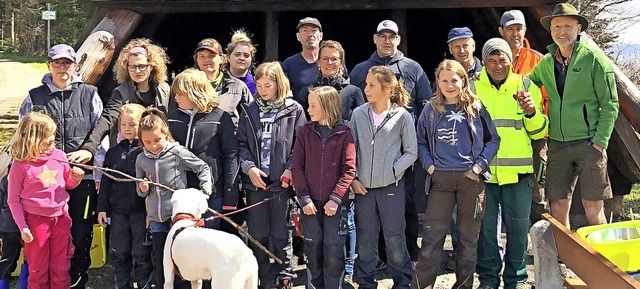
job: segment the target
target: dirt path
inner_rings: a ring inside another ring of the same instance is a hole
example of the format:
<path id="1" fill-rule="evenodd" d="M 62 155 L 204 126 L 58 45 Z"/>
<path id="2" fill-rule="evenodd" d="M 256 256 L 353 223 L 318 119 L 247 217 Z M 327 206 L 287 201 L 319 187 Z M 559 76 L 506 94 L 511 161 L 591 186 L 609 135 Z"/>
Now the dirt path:
<path id="1" fill-rule="evenodd" d="M 44 72 L 27 64 L 5 59 L 0 59 L 0 127 L 15 127 L 17 120 L 18 110 L 29 90 L 39 85 Z"/>

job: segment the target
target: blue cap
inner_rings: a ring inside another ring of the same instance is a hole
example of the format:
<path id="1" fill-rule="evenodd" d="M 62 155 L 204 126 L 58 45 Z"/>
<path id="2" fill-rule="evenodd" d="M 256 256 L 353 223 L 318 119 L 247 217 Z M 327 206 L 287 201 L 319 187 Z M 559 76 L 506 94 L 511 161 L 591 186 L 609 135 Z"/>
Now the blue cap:
<path id="1" fill-rule="evenodd" d="M 76 59 L 75 58 L 76 54 L 74 49 L 70 46 L 65 44 L 60 44 L 53 46 L 48 52 L 48 61 L 51 62 L 61 58 L 65 58 L 75 63 Z"/>
<path id="2" fill-rule="evenodd" d="M 451 43 L 450 42 L 458 39 L 467 38 L 473 38 L 473 34 L 469 28 L 467 27 L 463 27 L 459 28 L 454 28 L 449 31 L 447 43 Z"/>

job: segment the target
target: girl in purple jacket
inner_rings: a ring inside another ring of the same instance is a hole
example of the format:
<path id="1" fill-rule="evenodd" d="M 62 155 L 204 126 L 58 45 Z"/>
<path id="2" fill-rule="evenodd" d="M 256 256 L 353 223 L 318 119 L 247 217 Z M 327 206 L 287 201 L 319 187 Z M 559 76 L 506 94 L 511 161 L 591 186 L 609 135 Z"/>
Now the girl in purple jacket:
<path id="1" fill-rule="evenodd" d="M 71 278 L 69 274 L 70 260 L 73 250 L 71 242 L 71 219 L 68 212 L 69 189 L 75 188 L 83 178 L 85 172 L 77 167 L 70 168 L 64 152 L 55 148 L 56 123 L 48 116 L 39 112 L 31 112 L 24 116 L 17 127 L 16 141 L 11 145 L 11 154 L 14 161 L 9 172 L 8 203 L 15 221 L 19 228 L 24 245 L 24 252 L 30 267 L 28 282 L 30 288 L 68 289 L 71 285 Z"/>
<path id="2" fill-rule="evenodd" d="M 294 147 L 292 167 L 293 181 L 296 193 L 302 206 L 306 250 L 308 261 L 307 268 L 310 274 L 307 287 L 312 288 L 342 288 L 345 263 L 344 247 L 346 240 L 348 206 L 348 190 L 355 176 L 355 147 L 350 128 L 341 120 L 341 98 L 335 88 L 328 86 L 323 86 L 310 89 L 308 110 L 311 121 L 300 129 Z"/>

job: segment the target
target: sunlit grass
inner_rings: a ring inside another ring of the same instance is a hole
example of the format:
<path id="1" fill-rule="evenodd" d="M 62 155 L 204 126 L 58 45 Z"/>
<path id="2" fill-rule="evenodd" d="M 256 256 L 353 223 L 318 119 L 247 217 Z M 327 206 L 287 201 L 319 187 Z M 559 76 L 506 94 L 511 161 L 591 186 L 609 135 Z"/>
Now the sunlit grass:
<path id="1" fill-rule="evenodd" d="M 30 55 L 28 56 L 12 54 L 0 53 L 0 58 L 9 59 L 13 60 L 17 62 L 25 63 L 43 72 L 44 73 L 48 71 L 48 69 L 46 63 L 46 58 L 47 57 Z"/>

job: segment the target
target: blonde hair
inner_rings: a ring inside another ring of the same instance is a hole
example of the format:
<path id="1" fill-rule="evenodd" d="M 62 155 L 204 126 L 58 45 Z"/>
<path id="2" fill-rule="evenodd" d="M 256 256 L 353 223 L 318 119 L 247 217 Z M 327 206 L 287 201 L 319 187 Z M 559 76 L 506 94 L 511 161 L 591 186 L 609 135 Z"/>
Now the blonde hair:
<path id="1" fill-rule="evenodd" d="M 219 106 L 219 98 L 218 94 L 212 86 L 207 78 L 206 73 L 194 68 L 189 68 L 177 75 L 172 84 L 171 92 L 174 94 L 186 95 L 198 110 L 199 112 L 208 113 L 212 111 L 215 107 Z"/>
<path id="2" fill-rule="evenodd" d="M 337 121 L 341 119 L 342 115 L 341 106 L 341 98 L 338 92 L 334 87 L 328 86 L 319 86 L 319 87 L 310 88 L 309 95 L 310 97 L 313 93 L 318 99 L 318 101 L 325 116 L 328 125 L 332 127 L 335 125 Z"/>
<path id="3" fill-rule="evenodd" d="M 142 131 L 152 131 L 160 127 L 161 132 L 166 135 L 167 139 L 172 142 L 176 142 L 175 141 L 171 134 L 167 123 L 165 114 L 157 108 L 153 107 L 148 107 L 142 114 L 142 118 L 139 124 L 138 134 L 138 138 L 142 140 Z"/>
<path id="4" fill-rule="evenodd" d="M 402 107 L 410 108 L 409 104 L 410 96 L 404 86 L 404 83 L 402 79 L 398 79 L 393 71 L 389 67 L 385 66 L 374 66 L 369 69 L 368 73 L 376 77 L 381 86 L 389 91 L 390 97 L 391 102 L 396 104 Z"/>
<path id="5" fill-rule="evenodd" d="M 277 60 L 272 62 L 267 62 L 263 63 L 256 69 L 254 78 L 256 82 L 263 77 L 266 77 L 272 81 L 273 81 L 277 84 L 276 98 L 275 102 L 277 106 L 283 105 L 290 92 L 290 83 L 284 72 L 284 71 L 281 65 Z"/>
<path id="6" fill-rule="evenodd" d="M 135 103 L 127 103 L 121 107 L 121 110 L 119 118 L 119 124 L 122 120 L 122 116 L 125 114 L 130 116 L 139 123 L 142 117 L 143 112 L 145 111 L 145 107 L 139 104 Z"/>
<path id="7" fill-rule="evenodd" d="M 56 133 L 57 126 L 53 119 L 49 116 L 41 112 L 30 112 L 21 119 L 19 123 L 14 136 L 15 140 L 10 147 L 10 152 L 13 159 L 17 161 L 30 161 L 35 159 L 39 156 L 43 154 L 45 150 L 42 143 L 49 137 Z"/>
<path id="8" fill-rule="evenodd" d="M 253 44 L 249 34 L 244 29 L 239 29 L 234 31 L 230 42 L 225 49 L 227 54 L 231 55 L 236 48 L 243 45 L 249 47 L 250 53 L 252 60 L 255 58 L 255 54 L 257 50 Z"/>
<path id="9" fill-rule="evenodd" d="M 456 105 L 456 110 L 463 110 L 472 118 L 476 116 L 477 109 L 476 107 L 479 103 L 479 99 L 471 90 L 470 81 L 467 72 L 459 62 L 454 60 L 443 60 L 438 66 L 435 71 L 436 83 L 436 93 L 431 102 L 433 109 L 441 113 L 445 113 L 445 106 L 446 100 L 439 86 L 440 74 L 443 71 L 450 71 L 456 74 L 463 82 L 462 88 L 459 95 L 459 99 Z"/>
<path id="10" fill-rule="evenodd" d="M 169 59 L 164 49 L 157 45 L 152 43 L 152 41 L 146 38 L 138 38 L 132 40 L 121 50 L 115 65 L 113 67 L 116 80 L 120 85 L 131 79 L 127 68 L 128 64 L 128 57 L 131 55 L 139 55 L 145 53 L 136 53 L 130 54 L 131 49 L 138 47 L 144 48 L 146 52 L 146 56 L 148 60 L 149 66 L 147 69 L 151 69 L 149 79 L 156 83 L 166 82 L 167 78 L 167 65 Z"/>

